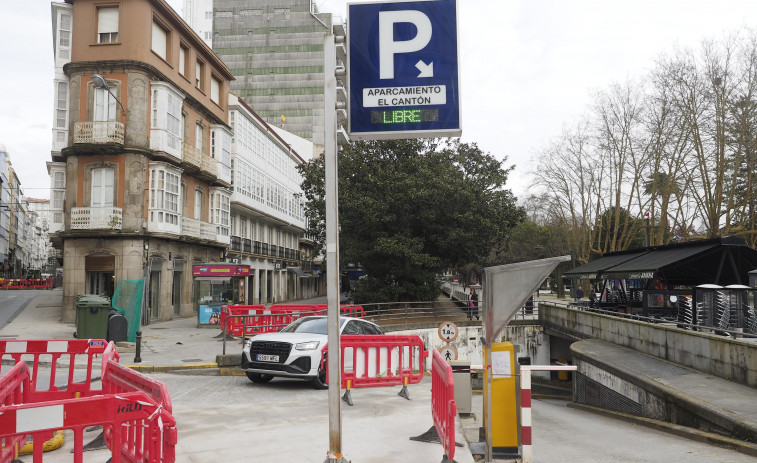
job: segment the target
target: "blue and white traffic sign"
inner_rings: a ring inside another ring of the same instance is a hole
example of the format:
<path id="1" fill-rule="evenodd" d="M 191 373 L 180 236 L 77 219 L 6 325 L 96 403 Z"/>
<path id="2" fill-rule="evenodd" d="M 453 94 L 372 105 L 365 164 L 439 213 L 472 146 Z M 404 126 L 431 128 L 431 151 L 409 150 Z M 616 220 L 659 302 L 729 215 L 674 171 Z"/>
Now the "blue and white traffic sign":
<path id="1" fill-rule="evenodd" d="M 348 4 L 348 49 L 349 127 L 350 137 L 357 140 L 457 136 L 461 135 L 460 98 L 458 61 L 457 18 L 457 0 L 415 0 L 403 1 Z"/>

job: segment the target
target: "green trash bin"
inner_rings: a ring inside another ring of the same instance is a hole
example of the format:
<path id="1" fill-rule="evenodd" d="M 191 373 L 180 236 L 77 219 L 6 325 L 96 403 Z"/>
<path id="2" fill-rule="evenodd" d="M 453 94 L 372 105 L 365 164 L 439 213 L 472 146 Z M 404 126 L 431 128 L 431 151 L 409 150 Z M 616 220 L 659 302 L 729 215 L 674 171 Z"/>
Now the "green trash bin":
<path id="1" fill-rule="evenodd" d="M 76 296 L 76 324 L 77 330 L 76 337 L 80 339 L 107 339 L 108 327 L 109 311 L 111 304 L 110 298 L 97 295 L 85 294 Z"/>

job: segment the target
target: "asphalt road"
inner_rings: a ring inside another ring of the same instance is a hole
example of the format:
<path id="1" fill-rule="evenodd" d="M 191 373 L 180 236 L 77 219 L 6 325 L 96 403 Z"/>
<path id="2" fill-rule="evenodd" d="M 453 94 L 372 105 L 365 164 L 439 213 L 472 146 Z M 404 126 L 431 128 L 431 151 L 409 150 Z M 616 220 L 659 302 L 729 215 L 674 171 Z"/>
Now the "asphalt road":
<path id="1" fill-rule="evenodd" d="M 151 375 L 168 385 L 178 426 L 177 462 L 203 462 L 212 461 L 235 462 L 260 461 L 322 462 L 327 448 L 327 394 L 299 381 L 275 380 L 267 384 L 253 384 L 244 377 L 188 376 L 165 374 Z M 757 458 L 584 411 L 566 407 L 566 402 L 558 400 L 533 400 L 534 461 L 538 463 L 610 463 L 667 462 L 705 463 L 720 462 L 739 463 L 756 462 Z M 417 385 L 409 389 L 413 401 L 408 402 L 396 396 L 397 392 L 374 388 L 353 390 L 354 407 L 342 406 L 343 432 L 343 447 L 346 456 L 356 463 L 414 463 L 420 461 L 439 461 L 439 444 L 414 443 L 417 454 L 396 453 L 393 442 L 404 442 L 428 429 L 428 424 L 418 422 L 417 417 L 429 414 L 429 390 Z M 71 435 L 69 431 L 64 449 L 45 454 L 45 463 L 70 462 Z M 110 455 L 107 450 L 85 452 L 85 461 L 105 462 Z M 473 462 L 466 448 L 458 448 L 457 462 Z M 85 443 L 94 438 L 97 432 L 85 434 Z M 393 418 L 387 423 L 382 421 L 388 416 Z M 31 462 L 30 455 L 21 460 Z"/>
<path id="2" fill-rule="evenodd" d="M 30 301 L 44 290 L 18 290 L 14 291 L 8 290 L 0 291 L 0 327 L 6 326 Z"/>

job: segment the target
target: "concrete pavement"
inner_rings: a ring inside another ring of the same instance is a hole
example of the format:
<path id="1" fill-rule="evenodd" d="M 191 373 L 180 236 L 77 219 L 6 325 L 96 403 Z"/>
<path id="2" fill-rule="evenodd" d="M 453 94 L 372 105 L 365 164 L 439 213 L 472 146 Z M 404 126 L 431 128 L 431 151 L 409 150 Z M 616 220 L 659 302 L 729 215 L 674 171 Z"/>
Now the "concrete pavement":
<path id="1" fill-rule="evenodd" d="M 178 423 L 177 461 L 261 461 L 260 456 L 266 461 L 324 461 L 328 440 L 328 403 L 325 391 L 317 391 L 300 381 L 275 381 L 267 385 L 254 385 L 245 378 L 239 378 L 240 388 L 260 399 L 250 406 L 174 402 L 174 414 Z M 422 434 L 433 425 L 430 404 L 430 378 L 425 378 L 421 384 L 410 386 L 411 401 L 398 397 L 396 388 L 366 388 L 353 393 L 356 407 L 342 406 L 342 418 L 345 425 L 343 450 L 348 458 L 360 455 L 356 461 L 377 463 L 405 461 L 436 463 L 443 457 L 442 445 L 411 441 L 409 437 Z M 134 347 L 119 347 L 121 363 L 148 372 L 176 372 L 216 375 L 241 371 L 233 368 L 220 369 L 216 362 L 223 345 L 219 329 L 197 328 L 194 317 L 155 323 L 142 327 L 142 363 L 134 363 Z M 76 329 L 75 325 L 60 322 L 62 292 L 57 289 L 39 294 L 11 323 L 0 329 L 0 339 L 71 339 Z M 458 441 L 465 446 L 457 448 L 455 461 L 460 463 L 474 462 L 458 420 Z M 46 454 L 45 462 L 71 461 L 72 435 L 67 431 L 66 450 Z M 241 340 L 227 340 L 227 353 L 241 353 Z M 250 452 L 240 451 L 239 442 L 243 442 Z M 281 393 L 281 388 L 293 390 L 294 394 Z M 262 391 L 271 396 L 269 401 L 260 396 Z M 307 303 L 325 303 L 324 297 Z M 218 426 L 210 427 L 208 422 L 218 422 Z M 97 457 L 87 451 L 87 458 Z M 107 450 L 94 453 L 109 454 Z"/>
<path id="2" fill-rule="evenodd" d="M 209 461 L 248 461 L 231 458 L 232 452 L 213 444 L 214 453 L 207 453 L 208 446 L 198 444 L 205 436 L 203 427 L 208 417 L 220 413 L 231 420 L 223 429 L 226 437 L 219 437 L 207 430 L 208 439 L 227 443 L 233 447 L 234 442 L 243 442 L 254 435 L 259 454 L 285 456 L 293 437 L 287 426 L 299 426 L 309 422 L 320 423 L 313 427 L 322 433 L 323 421 L 327 416 L 327 407 L 323 409 L 322 394 L 305 400 L 314 402 L 307 406 L 307 413 L 298 409 L 302 405 L 273 397 L 267 403 L 263 397 L 255 410 L 240 409 L 231 403 L 198 407 L 189 402 L 186 409 L 176 405 L 175 414 L 179 420 L 179 461 L 208 461 L 207 456 L 227 452 L 230 459 Z M 349 423 L 349 429 L 367 430 L 371 439 L 345 435 L 345 453 L 348 457 L 362 455 L 357 461 L 379 462 L 384 461 L 440 461 L 442 448 L 437 444 L 423 444 L 408 440 L 409 435 L 421 434 L 431 426 L 430 407 L 430 382 L 427 378 L 421 384 L 410 387 L 412 402 L 396 397 L 396 392 L 381 388 L 371 388 L 355 391 L 353 399 L 360 402 L 361 408 L 342 406 L 344 421 Z M 217 361 L 223 345 L 219 329 L 197 328 L 194 317 L 154 323 L 143 328 L 141 363 L 134 363 L 134 348 L 120 347 L 121 363 L 145 371 L 219 375 L 241 373 L 237 368 L 219 368 Z M 61 290 L 40 292 L 9 324 L 0 329 L 0 339 L 70 339 L 76 329 L 75 324 L 60 323 Z M 698 387 L 702 379 L 693 373 L 690 378 L 698 384 L 686 384 L 686 375 L 678 375 L 675 382 L 666 380 L 670 394 L 686 394 L 707 403 L 717 402 L 717 397 L 731 400 L 722 407 L 749 415 L 755 412 L 751 403 L 735 402 L 736 394 L 723 394 L 723 388 Z M 480 422 L 467 418 L 458 424 L 458 441 L 465 446 L 457 449 L 456 462 L 473 462 L 464 435 L 474 440 Z M 312 444 L 302 446 L 309 457 L 305 461 L 320 461 L 317 456 L 324 444 L 319 440 L 315 448 Z M 688 428 L 675 431 L 703 441 L 715 442 L 710 435 Z M 240 378 L 236 384 L 249 389 L 256 397 L 263 391 L 269 391 L 251 383 L 245 378 Z M 298 382 L 293 386 L 281 386 L 277 380 L 267 385 L 280 392 L 282 387 L 302 388 L 302 394 L 310 394 L 310 388 Z M 227 340 L 227 353 L 235 354 L 241 351 L 241 341 Z M 277 417 L 282 422 L 273 433 L 263 424 Z M 656 361 L 633 355 L 629 365 Z M 649 426 L 631 415 L 614 417 Z M 753 455 L 754 445 L 745 444 L 739 451 Z M 400 421 L 406 435 L 398 438 L 394 432 Z M 296 440 L 309 441 L 316 438 L 308 432 Z M 481 417 L 480 407 L 474 395 L 474 413 Z M 618 364 L 620 357 L 606 358 L 608 363 Z M 605 348 L 598 352 L 598 356 L 610 354 Z M 243 426 L 230 425 L 238 421 L 249 423 Z M 412 455 L 412 459 L 398 458 L 397 455 Z M 315 303 L 324 303 L 326 298 L 319 298 Z M 261 419 L 250 419 L 251 412 Z M 59 461 L 71 461 L 69 455 Z M 737 441 L 731 448 L 740 446 Z M 57 461 L 46 457 L 45 461 Z M 719 441 L 719 445 L 730 445 Z"/>

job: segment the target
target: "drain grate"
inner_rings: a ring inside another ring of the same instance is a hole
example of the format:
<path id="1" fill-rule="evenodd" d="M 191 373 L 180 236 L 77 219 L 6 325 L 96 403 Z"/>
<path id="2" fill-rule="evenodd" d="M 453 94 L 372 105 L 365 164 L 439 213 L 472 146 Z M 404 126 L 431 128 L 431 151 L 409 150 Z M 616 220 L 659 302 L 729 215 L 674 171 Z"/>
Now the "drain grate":
<path id="1" fill-rule="evenodd" d="M 203 361 L 201 360 L 203 359 L 196 358 L 194 359 L 183 359 L 182 362 L 189 363 L 195 363 Z"/>

